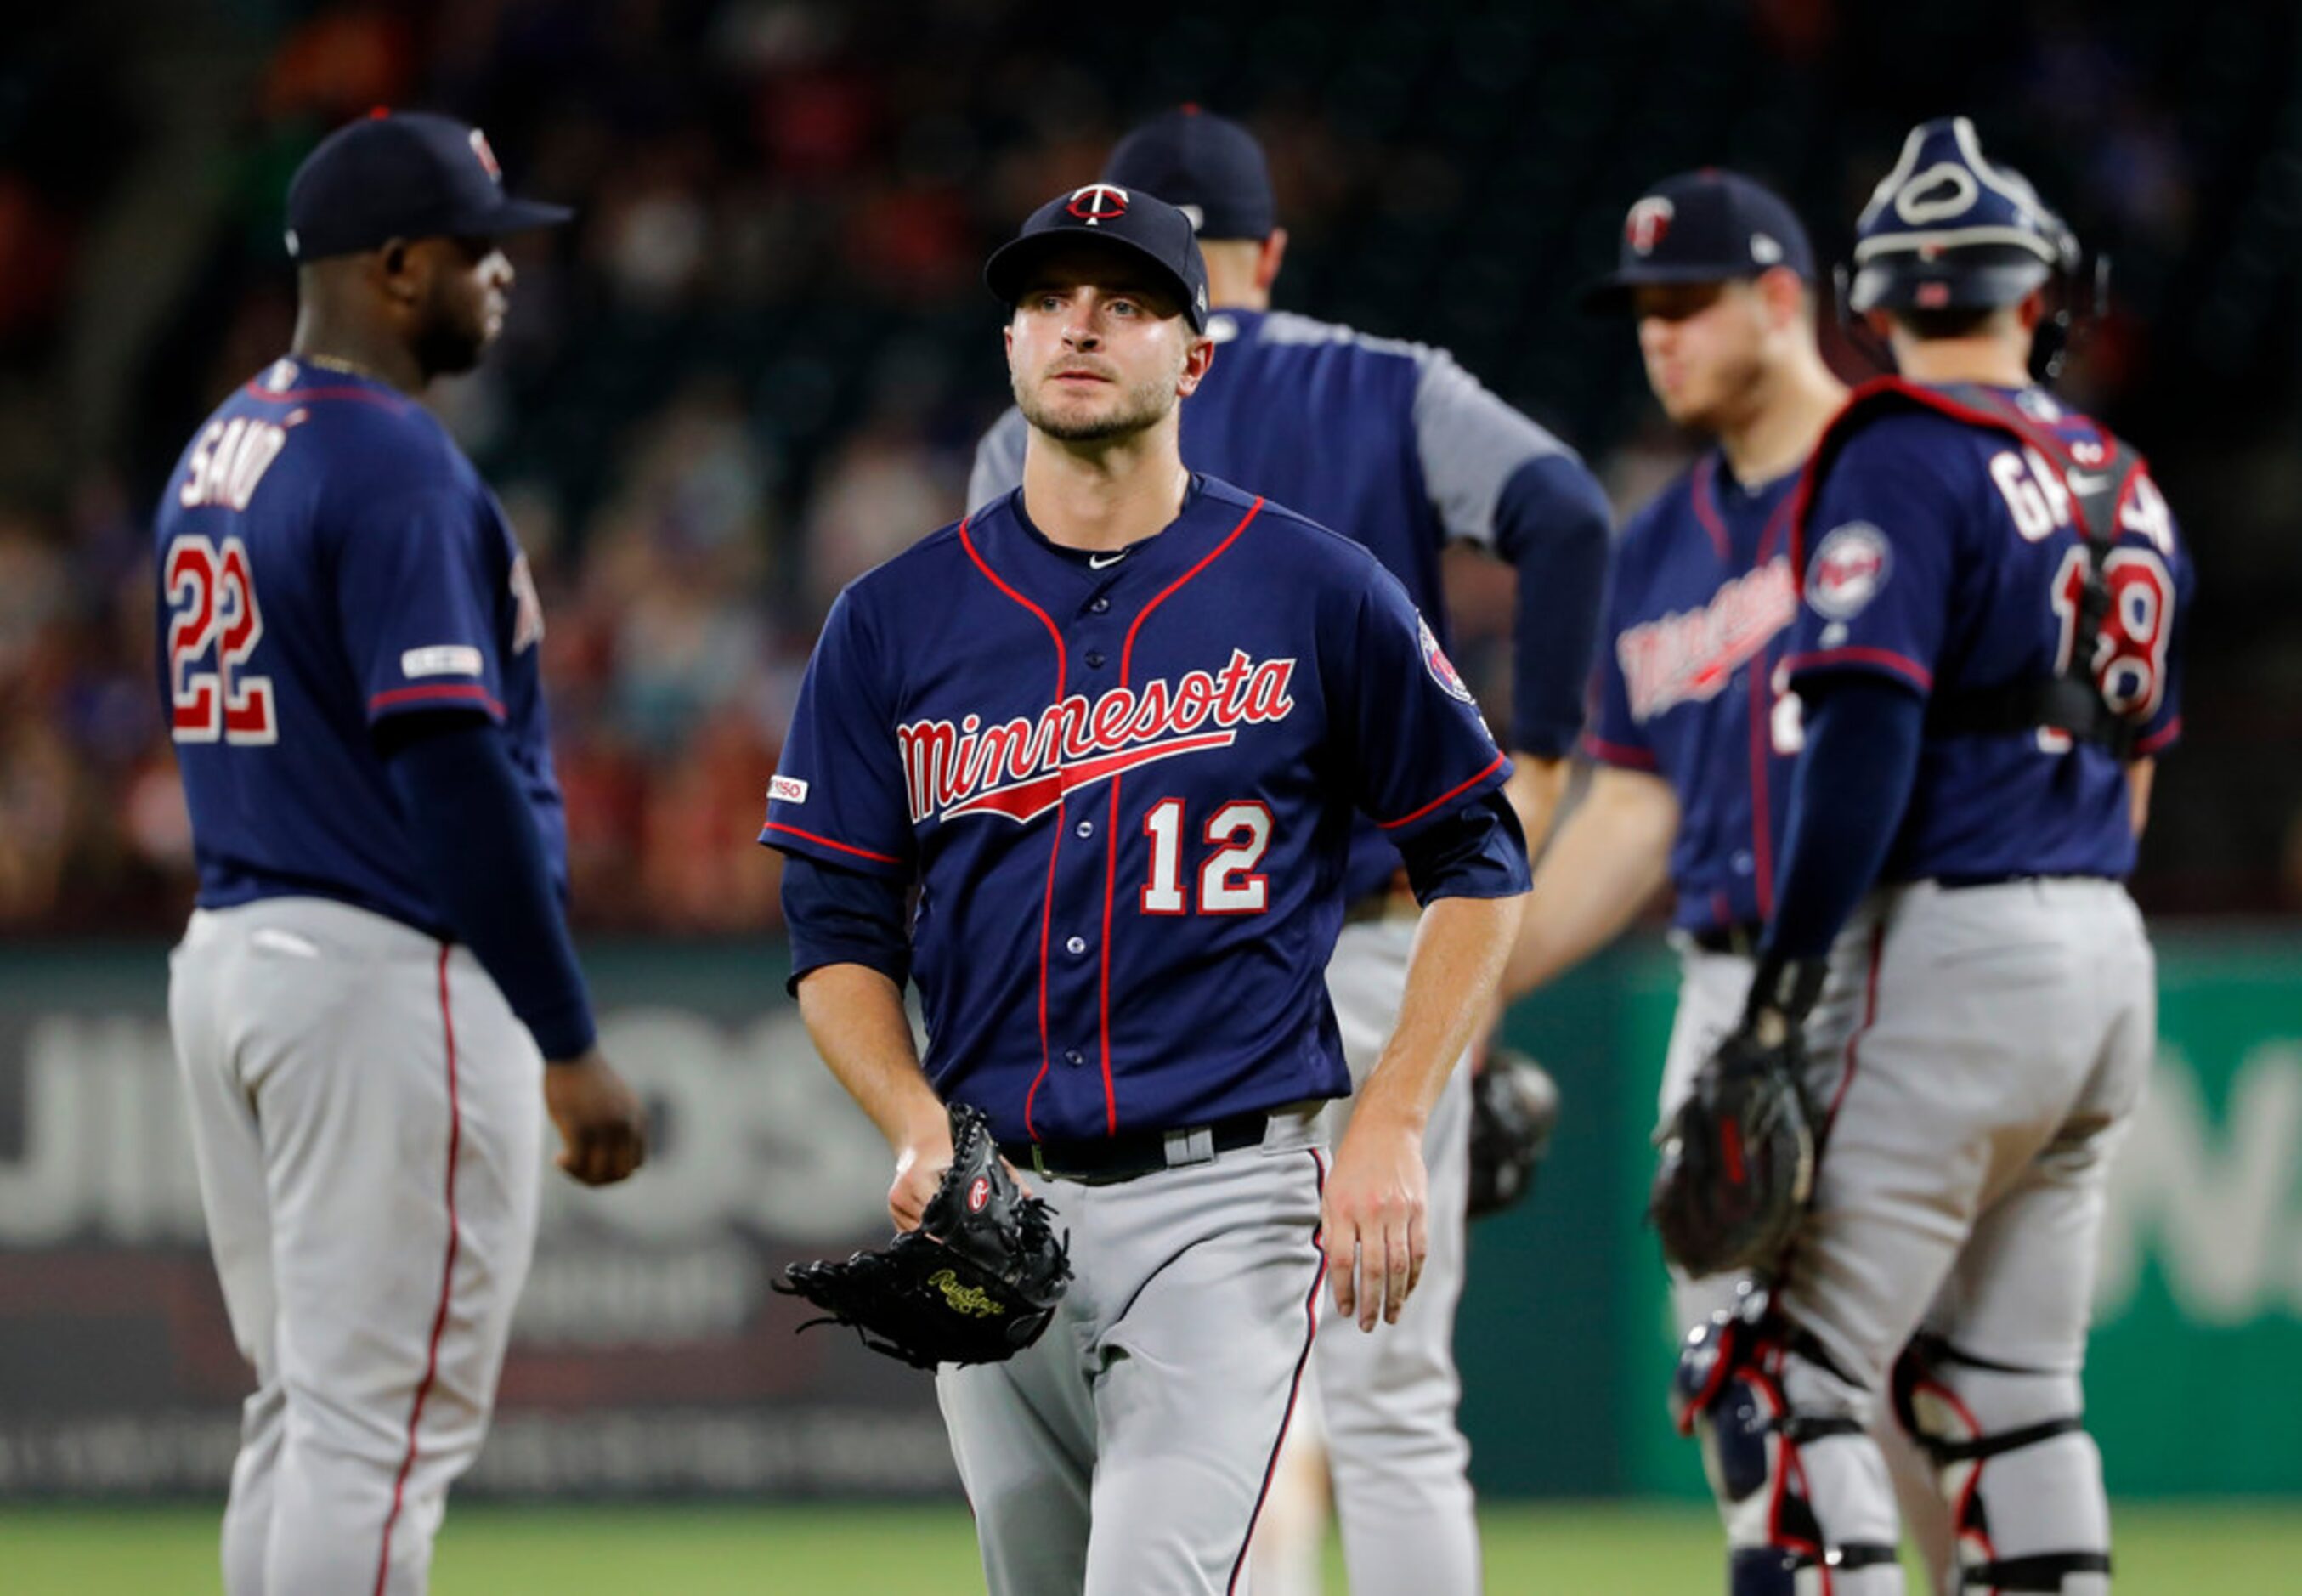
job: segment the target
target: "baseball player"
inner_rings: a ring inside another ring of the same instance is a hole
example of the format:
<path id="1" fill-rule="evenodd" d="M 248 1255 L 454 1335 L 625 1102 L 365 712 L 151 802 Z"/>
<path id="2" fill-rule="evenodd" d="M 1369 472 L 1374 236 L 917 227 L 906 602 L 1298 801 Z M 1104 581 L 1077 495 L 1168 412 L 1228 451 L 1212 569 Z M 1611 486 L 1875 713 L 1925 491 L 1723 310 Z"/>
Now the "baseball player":
<path id="1" fill-rule="evenodd" d="M 436 374 L 471 368 L 500 327 L 513 272 L 491 239 L 566 220 L 567 211 L 509 197 L 483 135 L 442 116 L 377 113 L 324 139 L 288 190 L 288 251 L 298 265 L 299 312 L 292 351 L 231 395 L 197 432 L 164 488 L 155 521 L 163 698 L 186 786 L 199 874 L 198 907 L 172 961 L 170 1010 L 211 1243 L 237 1342 L 256 1369 L 223 1532 L 229 1596 L 407 1596 L 423 1591 L 447 1491 L 480 1448 L 535 1230 L 542 1108 L 562 1132 L 561 1168 L 587 1185 L 623 1180 L 644 1153 L 640 1106 L 596 1048 L 589 1004 L 563 920 L 565 832 L 537 668 L 542 619 L 525 562 L 493 495 L 416 397 Z"/>
<path id="2" fill-rule="evenodd" d="M 1269 308 L 1285 250 L 1263 149 L 1239 124 L 1188 105 L 1139 125 L 1111 152 L 1104 181 L 1160 196 L 1192 217 L 1207 265 L 1217 359 L 1182 414 L 1181 449 L 1187 465 L 1261 491 L 1363 544 L 1399 579 L 1444 643 L 1446 626 L 1439 559 L 1449 542 L 1465 539 L 1516 564 L 1520 591 L 1510 744 L 1516 772 L 1507 789 L 1531 839 L 1545 831 L 1576 729 L 1600 601 L 1609 513 L 1603 494 L 1570 449 L 1481 386 L 1445 353 Z M 1432 1189 L 1431 1261 L 1416 1299 L 1399 1322 L 1368 1339 L 1332 1320 L 1316 1345 L 1314 1416 L 1323 1418 L 1349 1569 L 1357 1589 L 1471 1592 L 1480 1589 L 1480 1558 L 1453 1348 L 1454 1315 L 1462 1287 L 1471 1071 L 1450 1073 L 1424 1146 Z M 1354 1081 L 1365 1079 L 1399 1015 L 1417 911 L 1413 896 L 1395 888 L 1400 853 L 1374 819 L 1356 821 L 1345 887 L 1348 907 L 1327 979 Z M 1317 1589 L 1325 1471 L 1306 1423 L 1293 1431 L 1256 1552 L 1258 1590 Z M 988 504 L 1021 482 L 1029 426 L 1021 409 L 1009 409 L 979 445 L 968 502 Z M 1337 1105 L 1329 1132 L 1341 1136 L 1348 1105 Z"/>
<path id="3" fill-rule="evenodd" d="M 1502 989 L 1511 999 L 1550 980 L 1613 938 L 1668 880 L 1682 985 L 1659 1093 L 1660 1122 L 1668 1122 L 1701 1063 L 1740 1017 L 1771 894 L 1800 721 L 1782 667 L 1798 599 L 1789 567 L 1788 520 L 1794 487 L 1816 442 L 1847 396 L 1816 346 L 1816 258 L 1796 213 L 1770 189 L 1740 173 L 1706 168 L 1658 182 L 1628 208 L 1616 270 L 1585 297 L 1592 311 L 1633 317 L 1651 388 L 1668 417 L 1717 443 L 1626 525 L 1612 557 L 1606 626 L 1584 748 L 1594 766 L 1590 784 L 1542 857 Z M 1955 1579 L 1946 1516 L 1908 1441 L 1887 1415 L 1878 1426 L 1911 1528 L 1931 1567 Z M 1671 1296 L 1682 1332 L 1692 1333 L 1735 1301 L 1740 1276 L 1676 1276 Z"/>
<path id="4" fill-rule="evenodd" d="M 1790 551 L 1802 597 L 1785 664 L 1805 716 L 1773 903 L 1744 1018 L 1701 1071 L 1695 1096 L 1761 1069 L 1803 1079 L 1820 1150 L 1811 1200 L 1769 1291 L 1754 1291 L 1690 1347 L 1679 1390 L 1726 1513 L 1735 1592 L 1900 1592 L 1895 1509 L 1867 1422 L 1889 1394 L 1936 1466 L 1958 1531 L 1966 1592 L 2109 1591 L 2109 1531 L 2097 1450 L 2084 1431 L 2080 1377 L 2107 1160 L 2142 1091 L 2155 1035 L 2153 955 L 2125 889 L 2156 757 L 2179 731 L 2176 635 L 2192 583 L 2174 522 L 2139 455 L 2030 381 L 2079 266 L 2077 242 L 2021 176 L 1986 159 L 1969 122 L 1947 118 L 1916 128 L 1860 218 L 1851 304 L 1891 346 L 1903 374 L 1862 388 L 1819 442 L 1791 512 Z"/>
<path id="5" fill-rule="evenodd" d="M 1184 214 L 1138 189 L 1099 181 L 1050 200 L 986 268 L 1004 304 L 1011 381 L 1029 425 L 1021 484 L 851 585 L 825 623 L 771 794 L 762 841 L 785 851 L 797 996 L 818 1047 L 897 1153 L 890 1214 L 909 1229 L 950 1156 L 945 1098 L 975 1106 L 1069 1231 L 1076 1278 L 1045 1336 L 1010 1361 L 942 1370 L 937 1387 L 994 1593 L 1209 1592 L 1239 1588 L 1248 1540 L 1315 1332 L 1322 1279 L 1361 1330 L 1399 1318 L 1428 1253 L 1424 1131 L 1500 970 L 1527 877 L 1522 831 L 1500 791 L 1511 769 L 1407 592 L 1361 547 L 1182 463 L 1177 411 L 1214 363 L 1205 263 Z M 1319 1107 L 1351 1086 L 1323 975 L 1344 916 L 1356 812 L 1375 816 L 1399 849 L 1424 913 L 1400 1018 L 1330 1167 L 1319 1137 Z M 914 1054 L 900 988 L 919 985 L 928 1039 L 923 1065 Z"/>

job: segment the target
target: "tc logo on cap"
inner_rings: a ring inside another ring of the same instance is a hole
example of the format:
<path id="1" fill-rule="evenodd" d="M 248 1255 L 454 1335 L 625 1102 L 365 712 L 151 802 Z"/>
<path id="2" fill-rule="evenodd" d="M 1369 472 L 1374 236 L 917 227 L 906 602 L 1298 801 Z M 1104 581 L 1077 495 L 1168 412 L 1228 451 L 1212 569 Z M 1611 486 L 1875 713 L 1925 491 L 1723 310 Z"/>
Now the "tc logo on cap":
<path id="1" fill-rule="evenodd" d="M 489 177 L 500 185 L 503 181 L 502 172 L 497 159 L 483 131 L 475 128 L 470 130 L 469 141 L 475 155 Z"/>
<path id="2" fill-rule="evenodd" d="M 1642 256 L 1650 255 L 1667 235 L 1675 212 L 1673 202 L 1665 197 L 1647 197 L 1635 203 L 1627 213 L 1625 228 L 1626 239 L 1634 252 Z"/>
<path id="3" fill-rule="evenodd" d="M 1066 208 L 1069 214 L 1082 218 L 1089 227 L 1096 225 L 1103 220 L 1116 219 L 1124 215 L 1129 208 L 1130 197 L 1126 189 L 1105 183 L 1086 185 L 1074 191 Z"/>

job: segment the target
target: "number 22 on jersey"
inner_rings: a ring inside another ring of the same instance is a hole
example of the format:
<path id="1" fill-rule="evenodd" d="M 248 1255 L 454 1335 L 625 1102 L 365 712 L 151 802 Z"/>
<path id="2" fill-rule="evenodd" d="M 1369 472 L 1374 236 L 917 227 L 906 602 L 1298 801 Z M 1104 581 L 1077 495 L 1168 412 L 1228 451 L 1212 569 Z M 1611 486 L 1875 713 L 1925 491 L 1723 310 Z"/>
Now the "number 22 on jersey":
<path id="1" fill-rule="evenodd" d="M 172 615 L 166 634 L 172 739 L 185 743 L 223 742 L 238 745 L 272 744 L 278 739 L 270 678 L 243 672 L 264 631 L 247 550 L 239 538 L 227 536 L 218 544 L 197 533 L 178 535 L 168 546 L 163 575 Z M 214 669 L 200 668 L 213 651 Z"/>

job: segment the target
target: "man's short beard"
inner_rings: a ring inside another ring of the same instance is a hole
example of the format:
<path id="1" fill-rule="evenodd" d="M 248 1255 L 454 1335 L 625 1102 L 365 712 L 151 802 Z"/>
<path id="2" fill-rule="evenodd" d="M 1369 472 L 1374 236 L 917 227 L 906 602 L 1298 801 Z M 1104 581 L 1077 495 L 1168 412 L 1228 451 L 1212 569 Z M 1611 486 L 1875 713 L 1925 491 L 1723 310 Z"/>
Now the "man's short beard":
<path id="1" fill-rule="evenodd" d="M 1146 384 L 1129 392 L 1129 402 L 1115 411 L 1083 419 L 1072 419 L 1056 415 L 1038 402 L 1037 390 L 1017 381 L 1012 386 L 1018 407 L 1031 427 L 1059 441 L 1070 443 L 1093 443 L 1122 438 L 1145 431 L 1164 418 L 1173 405 L 1172 389 Z"/>
<path id="2" fill-rule="evenodd" d="M 426 378 L 466 373 L 476 368 L 490 341 L 485 333 L 457 326 L 444 317 L 436 317 L 425 323 L 416 333 L 411 350 Z"/>

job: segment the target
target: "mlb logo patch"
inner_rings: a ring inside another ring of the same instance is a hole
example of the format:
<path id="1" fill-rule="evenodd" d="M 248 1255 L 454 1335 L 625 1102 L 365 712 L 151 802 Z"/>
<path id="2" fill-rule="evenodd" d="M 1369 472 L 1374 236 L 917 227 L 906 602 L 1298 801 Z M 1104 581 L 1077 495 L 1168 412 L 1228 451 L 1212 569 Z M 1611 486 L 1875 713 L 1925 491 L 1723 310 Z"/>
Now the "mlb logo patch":
<path id="1" fill-rule="evenodd" d="M 480 676 L 483 675 L 484 659 L 480 650 L 474 646 L 443 644 L 414 649 L 403 651 L 400 661 L 403 677 L 413 679 L 443 676 Z"/>
<path id="2" fill-rule="evenodd" d="M 1805 592 L 1806 603 L 1819 614 L 1837 621 L 1850 618 L 1867 607 L 1886 583 L 1891 570 L 1891 548 L 1882 532 L 1870 524 L 1855 521 L 1834 529 L 1820 542 L 1809 567 Z"/>

